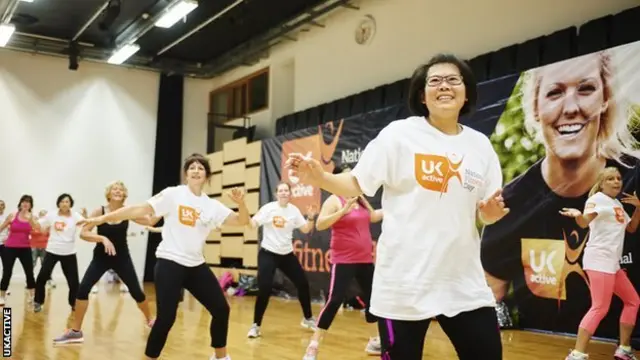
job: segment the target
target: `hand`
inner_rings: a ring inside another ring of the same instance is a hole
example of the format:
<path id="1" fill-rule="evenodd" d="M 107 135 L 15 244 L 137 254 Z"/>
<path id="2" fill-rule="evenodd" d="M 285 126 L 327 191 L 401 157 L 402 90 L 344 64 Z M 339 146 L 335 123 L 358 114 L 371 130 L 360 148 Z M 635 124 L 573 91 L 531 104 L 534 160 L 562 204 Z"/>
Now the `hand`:
<path id="1" fill-rule="evenodd" d="M 244 191 L 240 188 L 234 188 L 227 194 L 231 200 L 235 203 L 239 205 L 243 203 L 244 201 Z"/>
<path id="2" fill-rule="evenodd" d="M 638 199 L 638 198 L 635 191 L 634 191 L 633 195 L 627 194 L 628 193 L 623 193 L 624 196 L 621 200 L 622 203 L 628 204 L 632 205 L 637 208 L 640 207 L 640 199 Z"/>
<path id="3" fill-rule="evenodd" d="M 491 224 L 496 222 L 503 218 L 507 214 L 509 213 L 510 209 L 505 207 L 504 200 L 502 196 L 502 189 L 498 189 L 495 193 L 485 200 L 480 201 L 478 208 L 480 215 L 481 219 L 486 223 Z"/>
<path id="4" fill-rule="evenodd" d="M 582 214 L 580 210 L 572 208 L 563 208 L 559 213 L 564 216 L 566 216 L 572 218 L 576 218 L 582 216 Z"/>
<path id="5" fill-rule="evenodd" d="M 346 201 L 341 210 L 345 215 L 355 208 L 358 197 L 352 197 Z"/>
<path id="6" fill-rule="evenodd" d="M 321 163 L 311 157 L 307 157 L 299 153 L 290 153 L 288 159 L 285 163 L 285 168 L 289 170 L 289 175 L 290 177 L 294 176 L 299 178 L 301 182 L 317 187 L 322 183 L 325 173 Z"/>
<path id="7" fill-rule="evenodd" d="M 112 242 L 107 238 L 103 236 L 102 239 L 101 243 L 102 243 L 105 249 L 105 252 L 107 255 L 114 256 L 116 255 L 116 251 L 114 246 Z"/>
<path id="8" fill-rule="evenodd" d="M 47 211 L 45 210 L 41 210 L 39 213 L 39 217 L 41 217 L 41 218 L 46 216 L 47 215 Z"/>
<path id="9" fill-rule="evenodd" d="M 86 208 L 82 208 L 81 211 L 81 215 L 86 218 L 87 216 L 88 218 L 88 213 Z"/>
<path id="10" fill-rule="evenodd" d="M 82 219 L 76 223 L 80 226 L 80 225 L 85 226 L 85 225 L 92 226 L 97 226 L 102 224 L 106 222 L 103 216 L 99 216 L 99 217 L 90 218 Z"/>
<path id="11" fill-rule="evenodd" d="M 313 205 L 309 205 L 307 208 L 307 217 L 311 220 L 312 220 L 316 217 L 317 213 L 317 210 L 315 206 Z"/>

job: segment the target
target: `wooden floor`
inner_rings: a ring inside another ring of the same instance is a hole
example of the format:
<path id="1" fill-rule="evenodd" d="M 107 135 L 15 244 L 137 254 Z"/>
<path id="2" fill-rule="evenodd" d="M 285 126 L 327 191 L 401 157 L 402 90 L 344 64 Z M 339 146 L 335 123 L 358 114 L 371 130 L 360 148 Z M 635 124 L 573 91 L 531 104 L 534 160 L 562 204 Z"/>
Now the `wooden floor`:
<path id="1" fill-rule="evenodd" d="M 12 295 L 8 298 L 6 306 L 12 308 L 13 359 L 26 360 L 91 360 L 142 359 L 148 333 L 142 317 L 130 295 L 120 293 L 116 286 L 101 283 L 100 293 L 91 296 L 90 305 L 84 325 L 85 344 L 53 347 L 52 339 L 65 329 L 70 318 L 70 309 L 66 303 L 67 289 L 65 284 L 58 284 L 57 288 L 48 290 L 47 302 L 42 313 L 34 313 L 27 303 L 22 284 L 11 284 Z M 311 333 L 300 327 L 301 312 L 297 302 L 272 298 L 264 320 L 261 339 L 250 340 L 245 337 L 252 322 L 254 298 L 233 298 L 228 347 L 233 360 L 301 360 Z M 178 313 L 178 318 L 170 334 L 161 359 L 188 360 L 208 360 L 211 353 L 209 346 L 209 314 L 188 294 Z M 374 359 L 379 357 L 365 355 L 364 350 L 369 331 L 359 311 L 345 311 L 338 315 L 321 348 L 319 359 L 324 360 L 334 359 L 349 360 Z M 503 331 L 504 360 L 563 360 L 575 339 L 520 331 Z M 435 322 L 429 332 L 423 359 L 457 359 L 450 343 Z M 594 342 L 591 346 L 591 360 L 612 359 L 614 344 Z M 147 285 L 146 292 L 155 311 L 153 288 Z M 320 306 L 314 306 L 314 314 L 319 312 Z"/>

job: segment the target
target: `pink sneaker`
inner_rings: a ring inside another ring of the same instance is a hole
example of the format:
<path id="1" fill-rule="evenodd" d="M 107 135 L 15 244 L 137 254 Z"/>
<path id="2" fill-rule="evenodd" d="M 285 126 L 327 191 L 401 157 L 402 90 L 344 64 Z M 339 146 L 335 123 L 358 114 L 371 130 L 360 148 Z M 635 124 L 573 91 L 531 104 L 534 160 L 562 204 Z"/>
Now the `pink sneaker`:
<path id="1" fill-rule="evenodd" d="M 633 350 L 629 351 L 626 350 L 619 346 L 616 350 L 614 356 L 615 360 L 638 360 L 636 356 L 634 355 Z"/>

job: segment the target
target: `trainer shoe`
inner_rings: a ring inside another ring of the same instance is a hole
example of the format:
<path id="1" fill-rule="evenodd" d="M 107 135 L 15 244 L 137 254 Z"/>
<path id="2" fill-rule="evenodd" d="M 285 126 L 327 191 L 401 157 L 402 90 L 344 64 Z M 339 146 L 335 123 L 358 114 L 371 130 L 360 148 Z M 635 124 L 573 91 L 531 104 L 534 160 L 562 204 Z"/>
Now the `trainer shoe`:
<path id="1" fill-rule="evenodd" d="M 84 340 L 82 331 L 77 331 L 70 329 L 68 329 L 63 335 L 53 340 L 54 344 L 62 344 L 79 343 L 83 343 Z"/>
<path id="2" fill-rule="evenodd" d="M 318 351 L 318 345 L 319 345 L 317 341 L 311 341 L 306 350 L 306 352 L 302 360 L 315 360 L 317 359 Z"/>
<path id="3" fill-rule="evenodd" d="M 310 319 L 304 319 L 302 320 L 300 325 L 304 328 L 313 330 L 313 331 L 317 330 L 317 327 L 315 318 L 311 317 Z"/>
<path id="4" fill-rule="evenodd" d="M 365 348 L 365 352 L 369 354 L 370 355 L 381 355 L 381 342 L 379 337 L 373 337 L 371 338 L 370 338 Z"/>
<path id="5" fill-rule="evenodd" d="M 614 357 L 617 360 L 638 360 L 636 356 L 634 355 L 633 350 L 627 350 L 623 348 L 619 345 L 615 352 Z"/>
<path id="6" fill-rule="evenodd" d="M 257 338 L 261 336 L 260 328 L 257 324 L 253 324 L 248 333 L 247 337 L 250 338 Z"/>

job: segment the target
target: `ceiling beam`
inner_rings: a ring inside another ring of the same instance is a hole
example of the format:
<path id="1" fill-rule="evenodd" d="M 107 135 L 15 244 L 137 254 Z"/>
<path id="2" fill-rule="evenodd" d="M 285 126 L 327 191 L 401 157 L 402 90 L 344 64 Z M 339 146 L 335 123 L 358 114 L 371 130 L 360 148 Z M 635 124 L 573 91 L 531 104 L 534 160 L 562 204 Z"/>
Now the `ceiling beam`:
<path id="1" fill-rule="evenodd" d="M 213 61 L 206 63 L 203 67 L 207 77 L 214 77 L 233 68 L 241 65 L 258 53 L 263 53 L 281 41 L 286 36 L 304 25 L 312 23 L 322 16 L 346 4 L 350 4 L 351 0 L 330 0 L 318 5 L 293 19 L 289 19 L 282 24 L 263 35 L 253 39 L 235 48 Z"/>
<path id="2" fill-rule="evenodd" d="M 77 40 L 93 23 L 102 13 L 108 6 L 110 1 L 108 0 L 104 2 L 104 3 L 92 16 L 79 30 L 74 36 L 71 41 L 77 41 Z"/>

